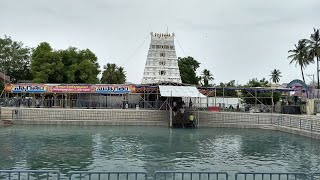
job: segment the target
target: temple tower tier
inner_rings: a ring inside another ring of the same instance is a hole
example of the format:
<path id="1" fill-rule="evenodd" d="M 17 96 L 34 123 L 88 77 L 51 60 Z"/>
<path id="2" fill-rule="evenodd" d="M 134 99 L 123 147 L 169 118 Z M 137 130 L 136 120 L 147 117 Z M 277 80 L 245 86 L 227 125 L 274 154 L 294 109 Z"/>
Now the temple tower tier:
<path id="1" fill-rule="evenodd" d="M 171 82 L 180 83 L 182 82 L 178 65 L 178 60 L 176 54 L 174 42 L 174 33 L 170 34 L 170 33 L 151 33 L 151 41 L 148 53 L 144 71 L 142 82 L 142 84 L 148 84 L 164 82 Z"/>

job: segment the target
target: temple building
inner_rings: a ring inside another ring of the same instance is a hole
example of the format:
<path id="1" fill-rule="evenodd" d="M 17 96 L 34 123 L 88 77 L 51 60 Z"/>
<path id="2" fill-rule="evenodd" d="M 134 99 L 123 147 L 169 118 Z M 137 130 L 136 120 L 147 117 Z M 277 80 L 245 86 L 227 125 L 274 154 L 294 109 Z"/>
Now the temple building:
<path id="1" fill-rule="evenodd" d="M 181 79 L 178 64 L 178 60 L 176 54 L 174 42 L 174 33 L 170 34 L 171 33 L 155 33 L 151 32 L 151 41 L 148 53 L 144 71 L 142 82 L 142 84 L 148 84 L 164 82 L 168 82 L 181 83 Z"/>

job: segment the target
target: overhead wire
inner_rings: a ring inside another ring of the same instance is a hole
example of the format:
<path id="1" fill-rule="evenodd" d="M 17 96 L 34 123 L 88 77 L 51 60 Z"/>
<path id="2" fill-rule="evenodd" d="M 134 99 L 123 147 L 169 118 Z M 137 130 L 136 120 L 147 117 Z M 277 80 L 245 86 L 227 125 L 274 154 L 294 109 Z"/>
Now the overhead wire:
<path id="1" fill-rule="evenodd" d="M 175 38 L 178 44 L 182 51 L 185 57 L 186 56 L 187 56 L 179 41 L 177 37 Z"/>
<path id="2" fill-rule="evenodd" d="M 139 43 L 139 45 L 129 57 L 119 66 L 122 66 L 126 64 L 132 60 L 132 58 L 136 53 L 145 43 L 149 36 L 149 33 L 144 39 L 140 45 Z"/>

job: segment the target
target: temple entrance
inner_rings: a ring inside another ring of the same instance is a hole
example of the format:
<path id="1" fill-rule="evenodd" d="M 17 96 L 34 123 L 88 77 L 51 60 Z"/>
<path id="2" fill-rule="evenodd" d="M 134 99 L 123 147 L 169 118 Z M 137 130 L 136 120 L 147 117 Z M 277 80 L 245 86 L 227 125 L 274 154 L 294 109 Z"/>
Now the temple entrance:
<path id="1" fill-rule="evenodd" d="M 160 93 L 161 97 L 167 97 L 167 100 L 170 107 L 170 127 L 185 128 L 191 128 L 198 127 L 199 123 L 199 117 L 200 116 L 196 117 L 196 110 L 192 109 L 193 108 L 189 105 L 185 105 L 187 104 L 183 101 L 183 98 L 196 98 L 207 97 L 205 96 L 199 92 L 197 88 L 193 86 L 159 86 Z"/>

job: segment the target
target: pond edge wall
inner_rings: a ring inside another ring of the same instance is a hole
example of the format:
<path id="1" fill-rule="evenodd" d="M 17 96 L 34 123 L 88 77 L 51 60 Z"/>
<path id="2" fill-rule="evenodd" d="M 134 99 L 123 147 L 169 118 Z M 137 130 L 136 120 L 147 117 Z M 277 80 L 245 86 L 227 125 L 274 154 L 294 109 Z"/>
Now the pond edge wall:
<path id="1" fill-rule="evenodd" d="M 170 115 L 169 111 L 160 110 L 128 109 L 78 109 L 34 108 L 13 108 L 1 107 L 1 120 L 11 121 L 15 124 L 35 124 L 68 125 L 128 125 L 151 126 L 163 126 L 168 127 L 169 123 Z M 221 127 L 240 128 L 254 128 L 276 130 L 309 137 L 313 138 L 320 139 L 320 116 L 310 115 L 291 115 L 283 114 L 249 113 L 225 112 L 218 112 L 199 111 L 193 112 L 198 122 L 199 128 Z"/>

